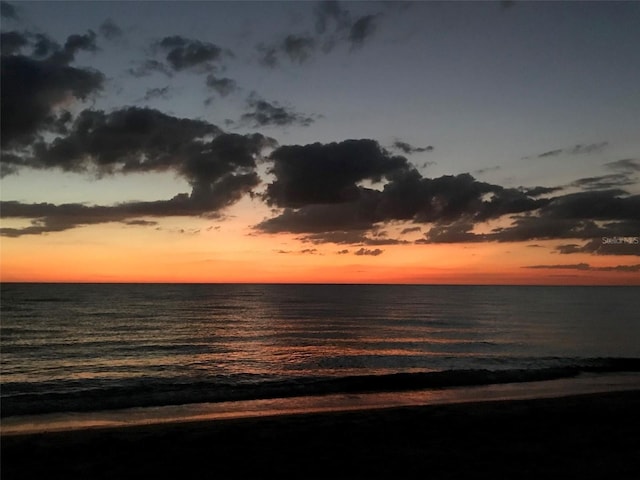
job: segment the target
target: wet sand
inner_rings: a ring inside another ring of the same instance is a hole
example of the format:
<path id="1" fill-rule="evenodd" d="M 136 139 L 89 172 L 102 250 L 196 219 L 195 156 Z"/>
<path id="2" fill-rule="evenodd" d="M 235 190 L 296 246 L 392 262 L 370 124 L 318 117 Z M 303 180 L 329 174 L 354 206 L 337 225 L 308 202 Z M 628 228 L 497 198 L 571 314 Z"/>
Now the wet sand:
<path id="1" fill-rule="evenodd" d="M 36 434 L 1 436 L 1 476 L 3 480 L 22 479 L 90 479 L 217 478 L 293 478 L 297 479 L 402 478 L 442 479 L 446 478 L 537 479 L 547 478 L 578 479 L 636 479 L 640 466 L 640 390 L 531 400 L 518 400 L 388 408 L 359 411 L 285 415 L 112 428 L 99 428 Z"/>

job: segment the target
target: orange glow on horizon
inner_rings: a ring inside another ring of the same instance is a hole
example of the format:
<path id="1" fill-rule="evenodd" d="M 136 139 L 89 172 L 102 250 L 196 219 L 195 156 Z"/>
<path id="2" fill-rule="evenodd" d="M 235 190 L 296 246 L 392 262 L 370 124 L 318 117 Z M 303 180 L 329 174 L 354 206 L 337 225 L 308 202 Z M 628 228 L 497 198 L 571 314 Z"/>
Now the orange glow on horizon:
<path id="1" fill-rule="evenodd" d="M 410 244 L 373 247 L 347 246 L 331 244 L 313 245 L 296 240 L 295 235 L 257 235 L 239 224 L 216 229 L 208 223 L 185 230 L 175 225 L 151 232 L 142 228 L 124 228 L 117 224 L 80 228 L 60 234 L 2 239 L 0 280 L 4 282 L 189 283 L 317 283 L 444 284 L 640 285 L 638 272 L 611 271 L 563 268 L 524 268 L 528 266 L 586 263 L 598 269 L 628 263 L 624 257 L 598 258 L 584 254 L 565 255 L 549 254 L 548 248 L 532 248 L 519 244 L 446 244 L 430 245 Z M 383 252 L 378 255 L 355 255 L 361 247 L 373 253 L 377 247 Z"/>

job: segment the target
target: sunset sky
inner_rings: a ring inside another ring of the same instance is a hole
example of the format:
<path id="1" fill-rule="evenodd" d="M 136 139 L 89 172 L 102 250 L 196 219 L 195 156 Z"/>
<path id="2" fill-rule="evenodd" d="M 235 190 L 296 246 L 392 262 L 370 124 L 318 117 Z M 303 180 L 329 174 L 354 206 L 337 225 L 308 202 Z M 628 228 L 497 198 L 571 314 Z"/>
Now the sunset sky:
<path id="1" fill-rule="evenodd" d="M 173 282 L 266 282 L 514 284 L 640 284 L 640 2 L 275 2 L 152 2 L 19 2 L 2 2 L 2 124 L 0 277 L 4 281 Z"/>

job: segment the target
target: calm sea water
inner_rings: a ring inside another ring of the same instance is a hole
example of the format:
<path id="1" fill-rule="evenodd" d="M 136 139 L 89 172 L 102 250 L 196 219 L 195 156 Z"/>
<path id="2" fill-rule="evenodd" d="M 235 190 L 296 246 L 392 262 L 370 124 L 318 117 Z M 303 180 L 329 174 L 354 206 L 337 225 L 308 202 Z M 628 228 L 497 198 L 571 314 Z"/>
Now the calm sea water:
<path id="1" fill-rule="evenodd" d="M 1 416 L 35 413 L 96 410 L 114 408 L 356 391 L 387 390 L 533 380 L 574 375 L 582 371 L 640 371 L 640 287 L 417 286 L 353 285 L 1 284 Z"/>

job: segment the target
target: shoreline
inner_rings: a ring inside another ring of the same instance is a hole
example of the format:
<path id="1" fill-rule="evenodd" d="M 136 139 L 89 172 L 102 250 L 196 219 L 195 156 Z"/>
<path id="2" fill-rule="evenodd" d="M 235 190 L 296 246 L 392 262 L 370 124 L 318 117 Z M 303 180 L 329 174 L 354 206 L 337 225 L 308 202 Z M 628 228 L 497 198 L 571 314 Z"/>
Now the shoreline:
<path id="1" fill-rule="evenodd" d="M 634 390 L 640 390 L 640 373 L 627 372 L 614 374 L 584 374 L 574 377 L 530 382 L 504 383 L 465 387 L 426 389 L 403 391 L 314 395 L 236 401 L 141 407 L 89 412 L 64 412 L 45 414 L 17 416 L 2 418 L 0 436 L 31 434 L 73 430 L 117 428 L 239 418 L 263 417 L 283 415 L 368 410 L 388 408 L 494 401 L 529 400 L 587 394 Z"/>
<path id="2" fill-rule="evenodd" d="M 640 427 L 637 412 L 640 407 L 640 390 L 521 400 L 503 400 L 420 406 L 403 406 L 378 409 L 252 417 L 15 435 L 2 435 L 2 479 L 75 478 L 230 478 L 371 478 L 601 478 L 632 479 L 640 469 L 640 444 L 635 440 Z"/>

